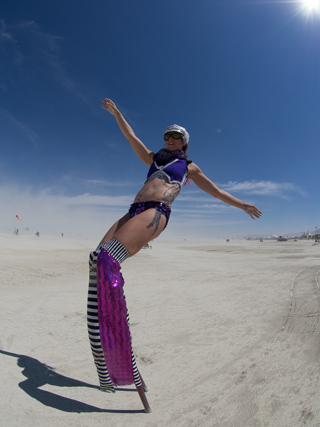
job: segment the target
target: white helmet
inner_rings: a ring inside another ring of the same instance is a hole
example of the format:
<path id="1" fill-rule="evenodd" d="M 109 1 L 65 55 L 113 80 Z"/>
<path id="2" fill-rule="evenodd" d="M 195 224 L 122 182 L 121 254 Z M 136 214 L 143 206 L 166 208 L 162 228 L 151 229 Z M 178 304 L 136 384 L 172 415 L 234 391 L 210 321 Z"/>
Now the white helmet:
<path id="1" fill-rule="evenodd" d="M 188 147 L 189 139 L 189 134 L 184 127 L 182 127 L 176 124 L 175 124 L 168 127 L 167 128 L 164 133 L 165 134 L 169 132 L 179 132 L 182 136 L 182 138 L 186 146 L 187 145 Z"/>

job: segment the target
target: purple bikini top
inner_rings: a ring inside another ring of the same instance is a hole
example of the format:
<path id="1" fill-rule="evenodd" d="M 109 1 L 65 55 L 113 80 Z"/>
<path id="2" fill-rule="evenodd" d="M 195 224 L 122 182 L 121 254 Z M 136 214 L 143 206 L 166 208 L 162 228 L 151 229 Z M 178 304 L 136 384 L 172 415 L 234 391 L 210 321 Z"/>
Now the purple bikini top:
<path id="1" fill-rule="evenodd" d="M 171 151 L 167 149 L 161 149 L 158 153 L 154 155 L 152 164 L 150 168 L 148 173 L 146 182 L 151 179 L 156 178 L 164 179 L 167 182 L 171 184 L 177 184 L 180 188 L 186 183 L 188 175 L 188 171 L 187 162 L 183 150 Z"/>

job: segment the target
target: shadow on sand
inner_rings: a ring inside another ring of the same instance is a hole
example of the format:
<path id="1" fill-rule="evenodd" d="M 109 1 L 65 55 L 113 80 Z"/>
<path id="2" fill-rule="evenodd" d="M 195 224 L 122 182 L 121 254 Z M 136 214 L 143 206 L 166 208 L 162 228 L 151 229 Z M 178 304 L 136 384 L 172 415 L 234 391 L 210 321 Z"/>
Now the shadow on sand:
<path id="1" fill-rule="evenodd" d="M 103 409 L 72 399 L 67 398 L 47 391 L 41 390 L 40 387 L 46 384 L 59 387 L 85 387 L 100 390 L 98 386 L 87 383 L 56 373 L 53 368 L 41 362 L 34 358 L 25 355 L 12 353 L 0 349 L 0 354 L 17 358 L 17 365 L 23 369 L 22 373 L 27 379 L 17 384 L 24 392 L 44 405 L 61 411 L 68 412 L 82 413 L 85 412 L 90 413 L 94 412 L 113 413 L 144 413 L 144 410 L 119 410 Z M 125 389 L 116 389 L 126 391 L 136 391 Z"/>

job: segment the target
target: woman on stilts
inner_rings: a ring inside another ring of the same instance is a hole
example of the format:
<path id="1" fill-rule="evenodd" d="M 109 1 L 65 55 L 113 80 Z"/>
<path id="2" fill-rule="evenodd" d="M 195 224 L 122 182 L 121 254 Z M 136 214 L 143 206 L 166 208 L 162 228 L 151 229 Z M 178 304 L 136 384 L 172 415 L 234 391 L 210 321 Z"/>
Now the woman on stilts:
<path id="1" fill-rule="evenodd" d="M 91 347 L 98 374 L 101 389 L 114 392 L 115 386 L 135 384 L 147 413 L 151 411 L 145 396 L 146 387 L 137 368 L 131 344 L 131 337 L 129 327 L 129 318 L 123 290 L 124 283 L 120 265 L 125 259 L 136 254 L 146 244 L 159 236 L 168 224 L 172 203 L 179 194 L 183 186 L 189 178 L 202 190 L 228 204 L 241 209 L 254 219 L 262 216 L 259 209 L 238 199 L 217 187 L 201 170 L 198 166 L 187 159 L 186 153 L 189 143 L 189 135 L 185 128 L 177 125 L 169 126 L 164 133 L 165 147 L 155 154 L 144 145 L 124 118 L 114 103 L 109 99 L 104 99 L 101 106 L 114 116 L 124 136 L 128 140 L 136 154 L 149 168 L 146 182 L 137 195 L 128 212 L 109 229 L 96 249 L 90 255 L 90 274 L 88 304 L 88 328 Z"/>

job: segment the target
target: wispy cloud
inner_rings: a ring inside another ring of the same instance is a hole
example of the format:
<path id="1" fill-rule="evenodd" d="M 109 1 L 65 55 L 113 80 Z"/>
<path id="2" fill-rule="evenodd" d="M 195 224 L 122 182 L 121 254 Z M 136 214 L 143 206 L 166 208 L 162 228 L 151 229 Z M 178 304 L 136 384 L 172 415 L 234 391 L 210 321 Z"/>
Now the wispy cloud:
<path id="1" fill-rule="evenodd" d="M 269 196 L 277 197 L 288 200 L 292 198 L 292 196 L 297 195 L 305 197 L 307 196 L 307 193 L 298 186 L 292 183 L 285 183 L 287 182 L 280 183 L 269 181 L 245 181 L 243 182 L 229 182 L 226 184 L 222 184 L 221 188 L 231 193 L 242 193 L 254 195 Z"/>
<path id="2" fill-rule="evenodd" d="M 57 202 L 61 206 L 67 208 L 76 206 L 80 207 L 87 206 L 99 206 L 107 208 L 116 206 L 117 207 L 128 207 L 132 200 L 130 196 L 104 196 L 92 195 L 88 193 L 75 196 L 71 197 L 63 196 L 51 196 L 43 192 L 38 196 L 45 198 L 50 199 Z"/>
<path id="3" fill-rule="evenodd" d="M 276 197 L 281 199 L 290 200 L 295 195 L 305 197 L 309 194 L 294 183 L 266 181 L 260 181 L 252 180 L 254 181 L 235 182 L 231 181 L 227 183 L 217 183 L 218 187 L 236 196 L 240 193 L 247 195 L 266 196 Z M 193 184 L 192 187 L 187 188 L 179 197 L 179 199 L 188 202 L 207 202 L 212 201 L 212 197 L 204 193 Z"/>
<path id="4" fill-rule="evenodd" d="M 131 187 L 139 187 L 141 184 L 141 182 L 129 181 L 112 181 L 108 180 L 90 179 L 83 179 L 79 178 L 79 183 L 84 186 L 89 187 L 94 186 L 92 185 L 97 186 L 101 188 L 116 187 L 120 187 L 124 188 Z"/>
<path id="5" fill-rule="evenodd" d="M 6 121 L 7 121 L 12 124 L 15 128 L 22 132 L 35 148 L 38 146 L 38 136 L 36 132 L 31 129 L 27 126 L 25 124 L 12 114 L 5 110 L 1 108 L 0 109 L 0 116 L 4 117 Z"/>
<path id="6" fill-rule="evenodd" d="M 0 23 L 0 44 L 3 49 L 11 49 L 13 53 L 13 58 L 15 65 L 23 69 L 25 73 L 30 72 L 36 73 L 40 70 L 53 78 L 63 87 L 71 93 L 79 98 L 83 101 L 87 101 L 84 92 L 81 88 L 66 72 L 60 53 L 60 45 L 63 39 L 62 37 L 43 31 L 39 25 L 33 21 L 28 21 L 17 24 L 8 24 L 4 19 Z"/>
<path id="7" fill-rule="evenodd" d="M 7 27 L 5 20 L 1 20 L 0 23 L 0 42 L 1 44 L 8 43 L 14 44 L 18 42 L 13 38 L 12 34 L 9 33 Z"/>
<path id="8" fill-rule="evenodd" d="M 47 189 L 47 193 L 52 195 L 57 194 L 69 195 L 82 194 L 100 195 L 107 194 L 116 194 L 116 196 L 125 195 L 134 199 L 136 193 L 141 186 L 141 181 L 118 180 L 112 179 L 107 180 L 103 179 L 87 178 L 83 178 L 72 175 L 65 175 L 60 178 L 56 178 L 54 185 Z"/>

